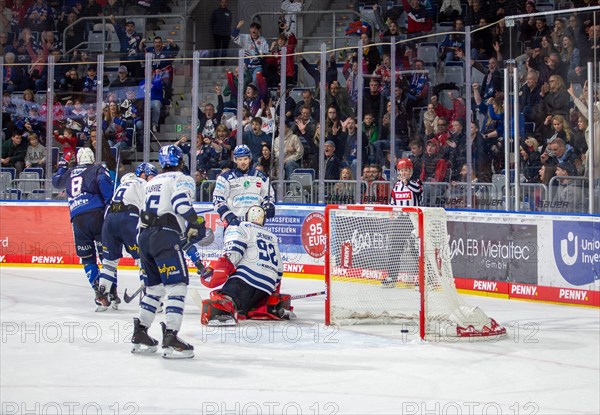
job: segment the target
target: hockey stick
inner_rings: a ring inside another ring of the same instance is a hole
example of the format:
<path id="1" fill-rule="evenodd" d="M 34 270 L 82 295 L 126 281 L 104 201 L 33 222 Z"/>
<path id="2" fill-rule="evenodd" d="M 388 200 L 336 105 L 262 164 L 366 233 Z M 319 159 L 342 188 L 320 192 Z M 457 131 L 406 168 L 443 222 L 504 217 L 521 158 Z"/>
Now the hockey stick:
<path id="1" fill-rule="evenodd" d="M 183 251 L 185 252 L 193 245 L 203 240 L 201 238 L 201 240 L 194 242 L 186 242 L 186 243 L 182 248 Z M 196 211 L 197 215 L 210 212 L 214 210 L 213 208 L 208 208 L 210 209 L 205 209 L 200 211 Z"/>
<path id="2" fill-rule="evenodd" d="M 141 285 L 130 297 L 127 293 L 127 289 L 125 289 L 124 295 L 124 299 L 125 303 L 129 303 L 141 293 L 144 287 L 144 285 Z"/>
<path id="3" fill-rule="evenodd" d="M 202 310 L 202 297 L 198 289 L 196 288 L 188 287 L 189 296 L 197 307 L 201 310 Z"/>
<path id="4" fill-rule="evenodd" d="M 295 295 L 291 296 L 291 300 L 301 299 L 306 298 L 323 295 L 327 294 L 326 293 L 326 291 L 319 291 L 321 292 L 316 292 L 312 293 Z"/>
<path id="5" fill-rule="evenodd" d="M 119 178 L 119 173 L 120 155 L 121 152 L 120 149 L 117 152 L 116 162 L 115 173 L 115 178 L 113 186 L 113 194 L 115 193 L 118 186 Z"/>

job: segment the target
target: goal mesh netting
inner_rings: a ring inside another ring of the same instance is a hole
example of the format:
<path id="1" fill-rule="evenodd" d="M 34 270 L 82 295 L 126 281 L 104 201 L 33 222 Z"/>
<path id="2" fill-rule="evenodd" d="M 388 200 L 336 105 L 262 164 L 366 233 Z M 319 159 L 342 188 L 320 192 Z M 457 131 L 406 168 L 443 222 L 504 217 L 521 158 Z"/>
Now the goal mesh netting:
<path id="1" fill-rule="evenodd" d="M 326 211 L 329 238 L 328 243 L 326 279 L 328 292 L 326 318 L 327 324 L 394 324 L 419 325 L 421 337 L 432 334 L 448 336 L 472 337 L 504 334 L 505 330 L 488 317 L 479 308 L 470 306 L 458 295 L 454 282 L 451 265 L 445 211 L 440 208 L 408 208 L 380 206 L 327 206 Z"/>

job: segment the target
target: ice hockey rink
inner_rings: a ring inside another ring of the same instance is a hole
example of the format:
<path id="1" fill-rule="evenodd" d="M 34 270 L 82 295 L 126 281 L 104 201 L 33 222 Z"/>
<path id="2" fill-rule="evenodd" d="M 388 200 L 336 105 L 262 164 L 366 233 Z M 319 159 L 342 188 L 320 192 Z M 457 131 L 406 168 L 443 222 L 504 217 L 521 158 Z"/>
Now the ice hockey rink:
<path id="1" fill-rule="evenodd" d="M 137 315 L 137 301 L 122 305 L 118 311 L 94 312 L 93 294 L 81 269 L 0 267 L 0 298 L 2 333 L 0 360 L 2 414 L 254 414 L 401 414 L 584 414 L 600 414 L 600 310 L 596 309 L 516 301 L 476 296 L 465 296 L 469 304 L 477 305 L 509 330 L 507 338 L 499 341 L 460 342 L 434 341 L 423 343 L 414 336 L 401 334 L 398 327 L 350 327 L 337 330 L 323 326 L 324 296 L 295 300 L 293 304 L 297 319 L 290 322 L 245 322 L 236 328 L 205 328 L 200 325 L 200 309 L 188 298 L 181 337 L 195 346 L 195 359 L 164 360 L 159 352 L 149 356 L 131 355 L 129 342 L 132 331 L 132 318 Z M 281 291 L 295 295 L 324 290 L 323 281 L 287 278 Z M 136 291 L 139 283 L 135 271 L 119 271 L 119 293 Z M 149 332 L 160 341 L 159 323 L 164 317 L 161 313 Z M 200 287 L 200 294 L 206 298 L 209 291 Z"/>

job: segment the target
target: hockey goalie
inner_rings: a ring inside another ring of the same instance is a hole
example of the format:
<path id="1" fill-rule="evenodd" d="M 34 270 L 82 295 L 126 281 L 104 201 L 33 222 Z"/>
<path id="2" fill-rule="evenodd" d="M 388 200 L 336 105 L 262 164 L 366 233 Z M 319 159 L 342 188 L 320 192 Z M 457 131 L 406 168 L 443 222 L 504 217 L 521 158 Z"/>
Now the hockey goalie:
<path id="1" fill-rule="evenodd" d="M 210 293 L 210 299 L 202 301 L 201 324 L 211 326 L 228 326 L 237 324 L 238 320 L 253 319 L 262 319 L 273 320 L 288 319 L 293 316 L 290 296 L 278 293 L 283 272 L 283 265 L 276 236 L 264 227 L 265 211 L 261 206 L 256 205 L 249 208 L 244 221 L 237 226 L 227 226 L 224 237 L 224 252 L 214 265 L 201 275 L 201 283 L 208 288 L 222 287 Z"/>

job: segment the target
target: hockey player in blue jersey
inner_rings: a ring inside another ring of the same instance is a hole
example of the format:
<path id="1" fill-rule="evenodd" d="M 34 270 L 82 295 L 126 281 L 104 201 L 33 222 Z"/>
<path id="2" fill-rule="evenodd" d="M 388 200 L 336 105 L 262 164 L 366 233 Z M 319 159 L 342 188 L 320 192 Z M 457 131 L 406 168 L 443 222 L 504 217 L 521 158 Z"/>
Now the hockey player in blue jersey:
<path id="1" fill-rule="evenodd" d="M 148 335 L 148 329 L 153 322 L 162 298 L 166 296 L 165 305 L 165 322 L 161 323 L 163 335 L 162 345 L 164 358 L 194 358 L 193 346 L 180 339 L 177 335 L 181 327 L 189 278 L 182 246 L 188 242 L 204 238 L 206 231 L 204 219 L 198 216 L 193 207 L 195 192 L 195 181 L 189 176 L 182 173 L 183 165 L 183 152 L 177 145 L 166 145 L 159 150 L 159 161 L 163 171 L 146 185 L 144 202 L 138 239 L 142 267 L 146 273 L 147 279 L 146 294 L 140 302 L 139 318 L 134 318 L 134 333 L 132 339 L 132 353 L 150 353 L 156 351 L 158 342 Z"/>
<path id="2" fill-rule="evenodd" d="M 245 218 L 246 213 L 252 205 L 261 205 L 265 210 L 267 219 L 275 216 L 274 193 L 269 179 L 263 172 L 256 170 L 252 164 L 252 155 L 248 145 L 240 145 L 235 147 L 233 154 L 236 167 L 221 174 L 217 179 L 213 196 L 213 202 L 214 208 L 219 215 L 225 226 L 231 225 L 236 226 Z"/>
<path id="3" fill-rule="evenodd" d="M 117 273 L 117 266 L 122 255 L 123 246 L 135 260 L 139 262 L 139 250 L 137 241 L 139 214 L 142 209 L 145 195 L 145 183 L 157 175 L 158 171 L 154 165 L 144 162 L 137 167 L 134 173 L 125 174 L 121 179 L 121 183 L 115 192 L 105 217 L 102 232 L 103 251 L 102 268 L 100 274 L 99 285 L 96 299 L 99 304 L 96 311 L 105 311 L 110 305 L 114 309 L 118 309 L 119 300 L 116 295 Z M 143 269 L 140 267 L 140 275 L 143 279 Z"/>
<path id="4" fill-rule="evenodd" d="M 76 254 L 80 257 L 89 282 L 93 289 L 97 293 L 99 269 L 97 263 L 96 248 L 100 253 L 102 248 L 101 237 L 105 205 L 110 202 L 113 192 L 113 186 L 108 172 L 103 166 L 94 164 L 95 160 L 93 151 L 88 148 L 81 148 L 77 153 L 77 166 L 68 168 L 68 160 L 61 159 L 58 164 L 58 169 L 52 178 L 52 185 L 58 189 L 66 189 L 76 249 Z"/>

